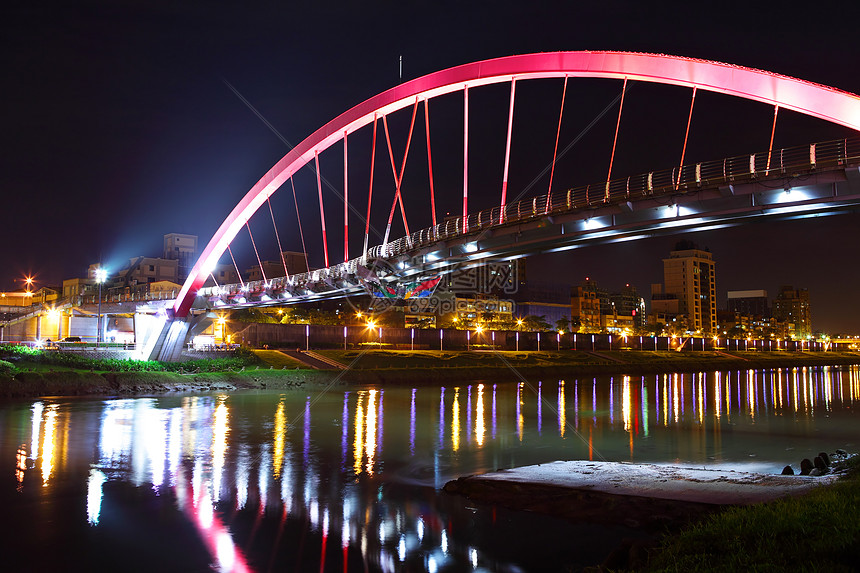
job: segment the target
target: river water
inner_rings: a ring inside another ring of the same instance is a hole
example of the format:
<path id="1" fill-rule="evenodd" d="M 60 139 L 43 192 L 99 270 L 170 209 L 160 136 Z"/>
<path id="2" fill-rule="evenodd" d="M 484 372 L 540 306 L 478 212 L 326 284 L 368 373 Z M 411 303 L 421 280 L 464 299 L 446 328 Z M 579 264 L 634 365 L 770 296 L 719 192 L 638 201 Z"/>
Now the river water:
<path id="1" fill-rule="evenodd" d="M 600 527 L 499 508 L 472 506 L 467 500 L 439 492 L 445 482 L 461 475 L 563 459 L 674 463 L 776 473 L 824 450 L 857 450 L 860 371 L 855 366 L 549 380 L 535 383 L 501 380 L 419 388 L 335 387 L 326 391 L 263 391 L 126 398 L 46 398 L 0 404 L 0 455 L 7 469 L 0 484 L 0 502 L 5 511 L 3 570 L 174 571 L 567 571 L 598 563 L 620 538 L 637 534 L 627 527 Z"/>

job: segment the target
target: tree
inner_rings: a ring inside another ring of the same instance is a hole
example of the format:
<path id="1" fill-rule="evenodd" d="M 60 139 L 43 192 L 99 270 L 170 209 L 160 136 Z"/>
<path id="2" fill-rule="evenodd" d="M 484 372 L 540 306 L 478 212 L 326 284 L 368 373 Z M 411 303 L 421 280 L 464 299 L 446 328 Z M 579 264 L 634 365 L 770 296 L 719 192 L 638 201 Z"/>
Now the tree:
<path id="1" fill-rule="evenodd" d="M 527 331 L 547 331 L 551 329 L 551 325 L 546 320 L 545 315 L 535 316 L 537 315 L 527 315 L 523 320 L 523 329 Z"/>
<path id="2" fill-rule="evenodd" d="M 561 331 L 566 332 L 570 330 L 570 320 L 564 316 L 554 322 L 557 330 Z"/>

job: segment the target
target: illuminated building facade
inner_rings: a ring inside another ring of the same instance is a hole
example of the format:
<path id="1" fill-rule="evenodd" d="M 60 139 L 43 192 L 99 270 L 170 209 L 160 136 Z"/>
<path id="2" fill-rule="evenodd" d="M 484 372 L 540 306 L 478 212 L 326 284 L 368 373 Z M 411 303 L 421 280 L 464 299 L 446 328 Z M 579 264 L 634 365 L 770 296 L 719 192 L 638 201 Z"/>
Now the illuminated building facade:
<path id="1" fill-rule="evenodd" d="M 678 312 L 685 316 L 688 330 L 705 334 L 714 334 L 717 330 L 715 263 L 709 251 L 699 249 L 697 245 L 683 240 L 677 244 L 675 250 L 671 251 L 668 259 L 663 259 L 664 267 L 664 294 L 674 296 L 678 301 Z"/>
<path id="2" fill-rule="evenodd" d="M 806 337 L 812 333 L 809 293 L 807 289 L 795 289 L 791 286 L 782 286 L 774 301 L 773 315 L 777 320 L 786 322 L 793 326 L 793 336 L 799 338 Z"/>
<path id="3" fill-rule="evenodd" d="M 178 280 L 183 281 L 187 278 L 188 274 L 195 262 L 198 254 L 197 251 L 198 237 L 195 235 L 191 235 L 175 233 L 170 233 L 163 236 L 164 242 L 163 258 L 169 260 L 178 260 Z"/>
<path id="4" fill-rule="evenodd" d="M 572 329 L 579 332 L 599 332 L 601 328 L 601 301 L 607 298 L 606 292 L 599 288 L 596 282 L 587 279 L 582 285 L 574 287 L 571 292 L 571 311 Z"/>
<path id="5" fill-rule="evenodd" d="M 768 302 L 768 296 L 766 290 L 746 290 L 742 291 L 727 291 L 727 310 L 731 312 L 754 317 L 760 317 L 765 318 L 770 316 L 770 308 Z"/>

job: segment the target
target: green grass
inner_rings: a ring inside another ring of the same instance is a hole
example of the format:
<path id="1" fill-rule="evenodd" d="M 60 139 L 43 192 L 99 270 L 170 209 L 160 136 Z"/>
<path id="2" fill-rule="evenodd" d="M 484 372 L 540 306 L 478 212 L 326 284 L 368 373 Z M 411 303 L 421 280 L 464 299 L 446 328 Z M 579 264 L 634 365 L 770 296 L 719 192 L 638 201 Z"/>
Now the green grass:
<path id="1" fill-rule="evenodd" d="M 444 368 L 505 367 L 505 360 L 514 366 L 554 366 L 577 365 L 600 362 L 595 358 L 583 353 L 569 352 L 516 352 L 510 351 L 490 352 L 437 351 L 425 350 L 408 351 L 386 350 L 369 350 L 364 352 L 356 350 L 318 350 L 321 354 L 345 364 L 349 364 L 361 354 L 360 360 L 353 367 L 359 369 L 375 369 Z"/>
<path id="2" fill-rule="evenodd" d="M 818 489 L 806 495 L 753 506 L 730 508 L 666 540 L 645 571 L 687 572 L 692 571 L 857 571 L 860 566 L 860 467 L 856 455 L 851 461 L 853 467 L 848 477 L 835 484 Z"/>
<path id="3" fill-rule="evenodd" d="M 141 361 L 126 359 L 100 358 L 90 358 L 74 352 L 48 351 L 19 346 L 0 345 L 0 359 L 12 363 L 13 369 L 4 368 L 3 375 L 8 376 L 18 372 L 69 371 L 120 372 L 172 372 L 188 371 L 215 372 L 240 369 L 247 366 L 259 364 L 259 359 L 251 350 L 239 349 L 230 357 L 191 360 L 184 362 Z"/>
<path id="4" fill-rule="evenodd" d="M 730 356 L 710 351 L 680 352 L 663 350 L 657 351 L 632 351 L 626 350 L 598 351 L 596 356 L 586 351 L 563 350 L 559 352 L 551 350 L 542 352 L 480 351 L 394 350 L 374 349 L 364 350 L 329 350 L 316 351 L 343 364 L 349 364 L 361 353 L 361 357 L 354 367 L 360 369 L 380 369 L 506 367 L 504 360 L 516 367 L 550 367 L 554 366 L 565 367 L 605 364 L 611 362 L 602 356 L 635 366 L 646 365 L 689 368 L 719 367 L 723 363 L 731 363 L 735 360 L 746 359 L 751 361 L 751 367 L 766 366 L 769 360 L 776 364 L 793 359 L 803 362 L 808 355 L 791 353 L 743 352 L 732 352 Z M 853 353 L 815 353 L 814 359 L 853 361 L 860 360 L 860 355 Z"/>
<path id="5" fill-rule="evenodd" d="M 285 367 L 290 369 L 298 367 L 301 368 L 307 368 L 304 364 L 276 350 L 253 350 L 254 354 L 262 361 L 263 365 L 280 369 Z"/>

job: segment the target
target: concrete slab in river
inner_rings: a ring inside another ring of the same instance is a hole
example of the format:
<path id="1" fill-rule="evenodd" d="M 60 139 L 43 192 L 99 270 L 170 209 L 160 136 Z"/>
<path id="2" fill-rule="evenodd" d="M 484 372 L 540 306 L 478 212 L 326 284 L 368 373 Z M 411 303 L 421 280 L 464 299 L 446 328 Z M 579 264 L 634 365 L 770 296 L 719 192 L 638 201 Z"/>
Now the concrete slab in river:
<path id="1" fill-rule="evenodd" d="M 813 477 L 772 475 L 722 469 L 708 469 L 649 464 L 579 461 L 558 461 L 549 463 L 503 470 L 461 478 L 470 481 L 497 481 L 550 486 L 618 495 L 712 504 L 749 504 L 770 501 L 778 498 L 805 493 L 813 488 L 826 485 L 838 478 L 834 475 Z"/>

